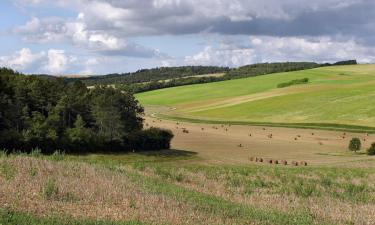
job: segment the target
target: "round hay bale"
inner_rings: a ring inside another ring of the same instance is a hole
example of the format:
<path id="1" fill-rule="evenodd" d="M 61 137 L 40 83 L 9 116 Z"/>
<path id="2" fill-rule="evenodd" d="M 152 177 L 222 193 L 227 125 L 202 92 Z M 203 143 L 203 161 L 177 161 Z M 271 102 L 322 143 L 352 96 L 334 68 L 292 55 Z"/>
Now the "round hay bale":
<path id="1" fill-rule="evenodd" d="M 288 164 L 286 160 L 282 160 L 281 164 L 286 165 Z"/>
<path id="2" fill-rule="evenodd" d="M 260 157 L 259 162 L 263 162 L 263 158 L 261 158 Z"/>
<path id="3" fill-rule="evenodd" d="M 298 166 L 298 162 L 294 161 L 292 161 L 292 165 L 294 166 Z"/>
<path id="4" fill-rule="evenodd" d="M 307 166 L 307 162 L 305 161 L 301 161 L 300 164 L 302 166 Z"/>
<path id="5" fill-rule="evenodd" d="M 274 163 L 273 162 L 273 161 L 274 160 L 270 159 L 266 161 L 270 164 Z"/>
<path id="6" fill-rule="evenodd" d="M 250 161 L 254 161 L 255 158 L 252 156 L 250 157 L 249 158 Z"/>
<path id="7" fill-rule="evenodd" d="M 299 138 L 294 138 L 295 141 L 299 140 L 297 139 Z"/>
<path id="8" fill-rule="evenodd" d="M 279 162 L 280 161 L 276 160 L 275 159 L 274 164 L 279 164 Z"/>

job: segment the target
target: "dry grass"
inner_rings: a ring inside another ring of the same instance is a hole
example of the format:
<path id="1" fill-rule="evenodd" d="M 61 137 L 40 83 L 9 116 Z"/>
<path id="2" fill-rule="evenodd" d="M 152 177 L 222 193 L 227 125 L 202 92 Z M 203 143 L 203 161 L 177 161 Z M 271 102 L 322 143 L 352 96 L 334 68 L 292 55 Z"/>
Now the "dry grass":
<path id="1" fill-rule="evenodd" d="M 224 168 L 220 169 L 216 167 L 208 169 L 202 166 L 198 169 L 190 166 L 178 169 L 174 168 L 163 168 L 158 166 L 154 168 L 147 168 L 140 173 L 145 176 L 158 176 L 174 182 L 175 184 L 188 189 L 207 194 L 212 195 L 241 204 L 254 206 L 266 210 L 275 210 L 286 213 L 302 211 L 307 211 L 320 222 L 329 221 L 339 224 L 353 223 L 354 224 L 371 224 L 375 219 L 375 198 L 360 199 L 355 196 L 363 194 L 360 190 L 356 193 L 356 188 L 367 185 L 365 192 L 371 196 L 375 195 L 375 176 L 371 175 L 360 175 L 354 174 L 342 179 L 339 175 L 331 175 L 332 171 L 328 168 L 326 174 L 324 169 L 314 169 L 306 174 L 302 171 L 300 173 L 294 174 L 287 170 L 283 172 L 283 167 L 276 171 L 261 168 L 256 172 L 251 169 L 248 171 L 245 169 L 238 171 Z M 297 185 L 291 188 L 297 180 L 304 181 L 300 183 L 302 190 Z M 318 183 L 311 188 L 312 193 L 308 192 L 310 183 Z M 347 185 L 353 185 L 354 191 L 347 187 Z M 290 177 L 290 181 L 282 181 L 286 177 Z M 331 189 L 331 193 L 325 193 L 325 189 Z M 278 173 L 283 173 L 283 179 L 276 177 L 281 175 Z M 217 172 L 211 172 L 214 170 L 220 170 Z M 325 184 L 330 181 L 333 184 Z M 353 192 L 347 194 L 348 190 Z"/>
<path id="2" fill-rule="evenodd" d="M 375 158 L 366 156 L 363 152 L 375 141 L 375 134 L 370 134 L 346 133 L 346 139 L 341 139 L 343 132 L 303 129 L 267 127 L 264 131 L 262 127 L 241 125 L 223 126 L 219 124 L 202 124 L 183 122 L 178 122 L 179 126 L 189 130 L 189 134 L 182 133 L 182 129 L 176 129 L 176 121 L 163 120 L 162 122 L 157 121 L 147 116 L 146 121 L 153 126 L 166 128 L 172 130 L 175 135 L 171 145 L 175 149 L 182 149 L 197 152 L 200 157 L 205 159 L 209 163 L 232 164 L 248 164 L 250 156 L 269 159 L 282 159 L 288 161 L 289 165 L 293 161 L 299 162 L 306 161 L 308 166 L 325 165 L 347 165 L 352 164 L 361 165 L 365 160 L 368 167 L 375 167 Z M 352 137 L 365 138 L 368 140 L 362 143 L 363 147 L 362 151 L 357 154 L 348 151 L 348 147 L 349 141 Z M 239 143 L 244 147 L 238 148 Z M 272 134 L 272 138 L 268 138 L 270 134 Z"/>
<path id="3" fill-rule="evenodd" d="M 34 214 L 39 216 L 66 215 L 78 218 L 108 219 L 116 221 L 136 220 L 160 224 L 223 224 L 226 218 L 212 216 L 200 212 L 190 205 L 179 202 L 166 196 L 144 192 L 126 176 L 120 173 L 101 168 L 96 168 L 85 164 L 72 162 L 56 162 L 24 157 L 13 157 L 9 159 L 0 159 L 2 164 L 6 162 L 18 170 L 10 180 L 0 176 L 0 205 L 10 209 Z M 46 196 L 45 188 L 53 188 L 52 192 Z"/>
<path id="4" fill-rule="evenodd" d="M 246 221 L 250 224 L 273 224 L 280 218 L 280 224 L 299 224 L 287 218 L 311 218 L 300 224 L 370 224 L 375 218 L 375 175 L 366 169 L 325 167 L 298 167 L 262 164 L 248 166 L 202 165 L 190 160 L 168 161 L 138 161 L 133 155 L 121 156 L 102 155 L 97 157 L 85 156 L 78 157 L 70 156 L 61 161 L 51 161 L 49 157 L 35 158 L 20 156 L 0 157 L 0 205 L 9 209 L 33 214 L 39 216 L 58 216 L 65 215 L 78 218 L 105 219 L 115 221 L 126 221 L 133 220 L 157 224 L 242 224 Z M 269 215 L 270 220 L 266 217 L 246 216 L 259 214 Z M 250 211 L 254 208 L 261 211 Z M 69 160 L 85 161 L 86 163 Z M 123 160 L 116 160 L 119 156 Z"/>

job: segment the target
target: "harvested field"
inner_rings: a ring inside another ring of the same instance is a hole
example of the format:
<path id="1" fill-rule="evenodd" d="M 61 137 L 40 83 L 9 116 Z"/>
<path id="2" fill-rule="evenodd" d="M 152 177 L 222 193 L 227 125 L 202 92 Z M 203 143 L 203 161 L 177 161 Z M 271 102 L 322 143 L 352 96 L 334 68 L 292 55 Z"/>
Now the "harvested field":
<path id="1" fill-rule="evenodd" d="M 342 138 L 343 132 L 335 131 L 316 130 L 287 128 L 267 127 L 239 125 L 233 125 L 223 124 L 223 126 L 216 124 L 204 124 L 198 123 L 178 122 L 181 128 L 176 128 L 176 122 L 166 120 L 158 121 L 148 117 L 146 120 L 150 125 L 160 127 L 171 129 L 175 135 L 175 137 L 172 142 L 172 148 L 197 152 L 198 156 L 210 162 L 214 163 L 235 164 L 240 163 L 244 164 L 249 163 L 249 157 L 251 156 L 292 161 L 304 161 L 311 165 L 347 165 L 347 163 L 361 165 L 363 161 L 370 166 L 375 166 L 375 159 L 364 154 L 366 149 L 375 141 L 375 135 L 363 133 L 346 133 L 346 139 Z M 358 137 L 367 140 L 362 142 L 363 146 L 361 151 L 356 154 L 348 151 L 349 140 L 353 137 Z M 188 129 L 189 133 L 183 131 Z"/>

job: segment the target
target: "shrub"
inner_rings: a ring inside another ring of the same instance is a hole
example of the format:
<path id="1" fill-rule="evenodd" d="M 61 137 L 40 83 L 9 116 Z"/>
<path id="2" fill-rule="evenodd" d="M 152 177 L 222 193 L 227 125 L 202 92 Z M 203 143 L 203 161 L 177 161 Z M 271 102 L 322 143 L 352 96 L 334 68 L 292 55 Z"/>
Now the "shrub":
<path id="1" fill-rule="evenodd" d="M 367 155 L 375 155 L 375 143 L 372 143 L 371 146 L 367 151 Z"/>
<path id="2" fill-rule="evenodd" d="M 348 147 L 350 151 L 354 151 L 355 152 L 361 149 L 361 142 L 359 138 L 352 138 L 350 141 L 349 146 L 350 147 Z"/>
<path id="3" fill-rule="evenodd" d="M 287 82 L 281 83 L 277 85 L 278 88 L 282 88 L 294 85 L 303 84 L 305 84 L 309 82 L 309 79 L 308 78 L 304 78 L 302 79 L 298 79 Z"/>

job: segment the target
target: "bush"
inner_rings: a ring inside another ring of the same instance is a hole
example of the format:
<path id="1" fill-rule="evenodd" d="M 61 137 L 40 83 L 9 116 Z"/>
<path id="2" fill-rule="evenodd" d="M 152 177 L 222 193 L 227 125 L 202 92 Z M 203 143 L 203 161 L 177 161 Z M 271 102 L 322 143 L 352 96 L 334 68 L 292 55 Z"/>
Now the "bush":
<path id="1" fill-rule="evenodd" d="M 149 150 L 153 151 L 156 150 L 170 149 L 170 143 L 174 135 L 173 134 L 170 130 L 163 129 L 157 128 L 151 128 L 149 129 L 140 131 L 135 133 L 128 138 L 128 140 L 125 140 L 130 146 L 134 151 Z"/>
<path id="2" fill-rule="evenodd" d="M 302 79 L 298 79 L 287 82 L 281 83 L 277 85 L 278 88 L 282 88 L 295 85 L 301 84 L 305 84 L 309 82 L 309 79 L 308 78 L 304 78 Z"/>
<path id="3" fill-rule="evenodd" d="M 367 151 L 367 155 L 375 155 L 375 143 L 372 143 L 371 146 Z"/>
<path id="4" fill-rule="evenodd" d="M 349 147 L 348 147 L 350 151 L 354 151 L 355 152 L 360 150 L 361 148 L 361 142 L 359 138 L 352 138 L 349 144 Z"/>

